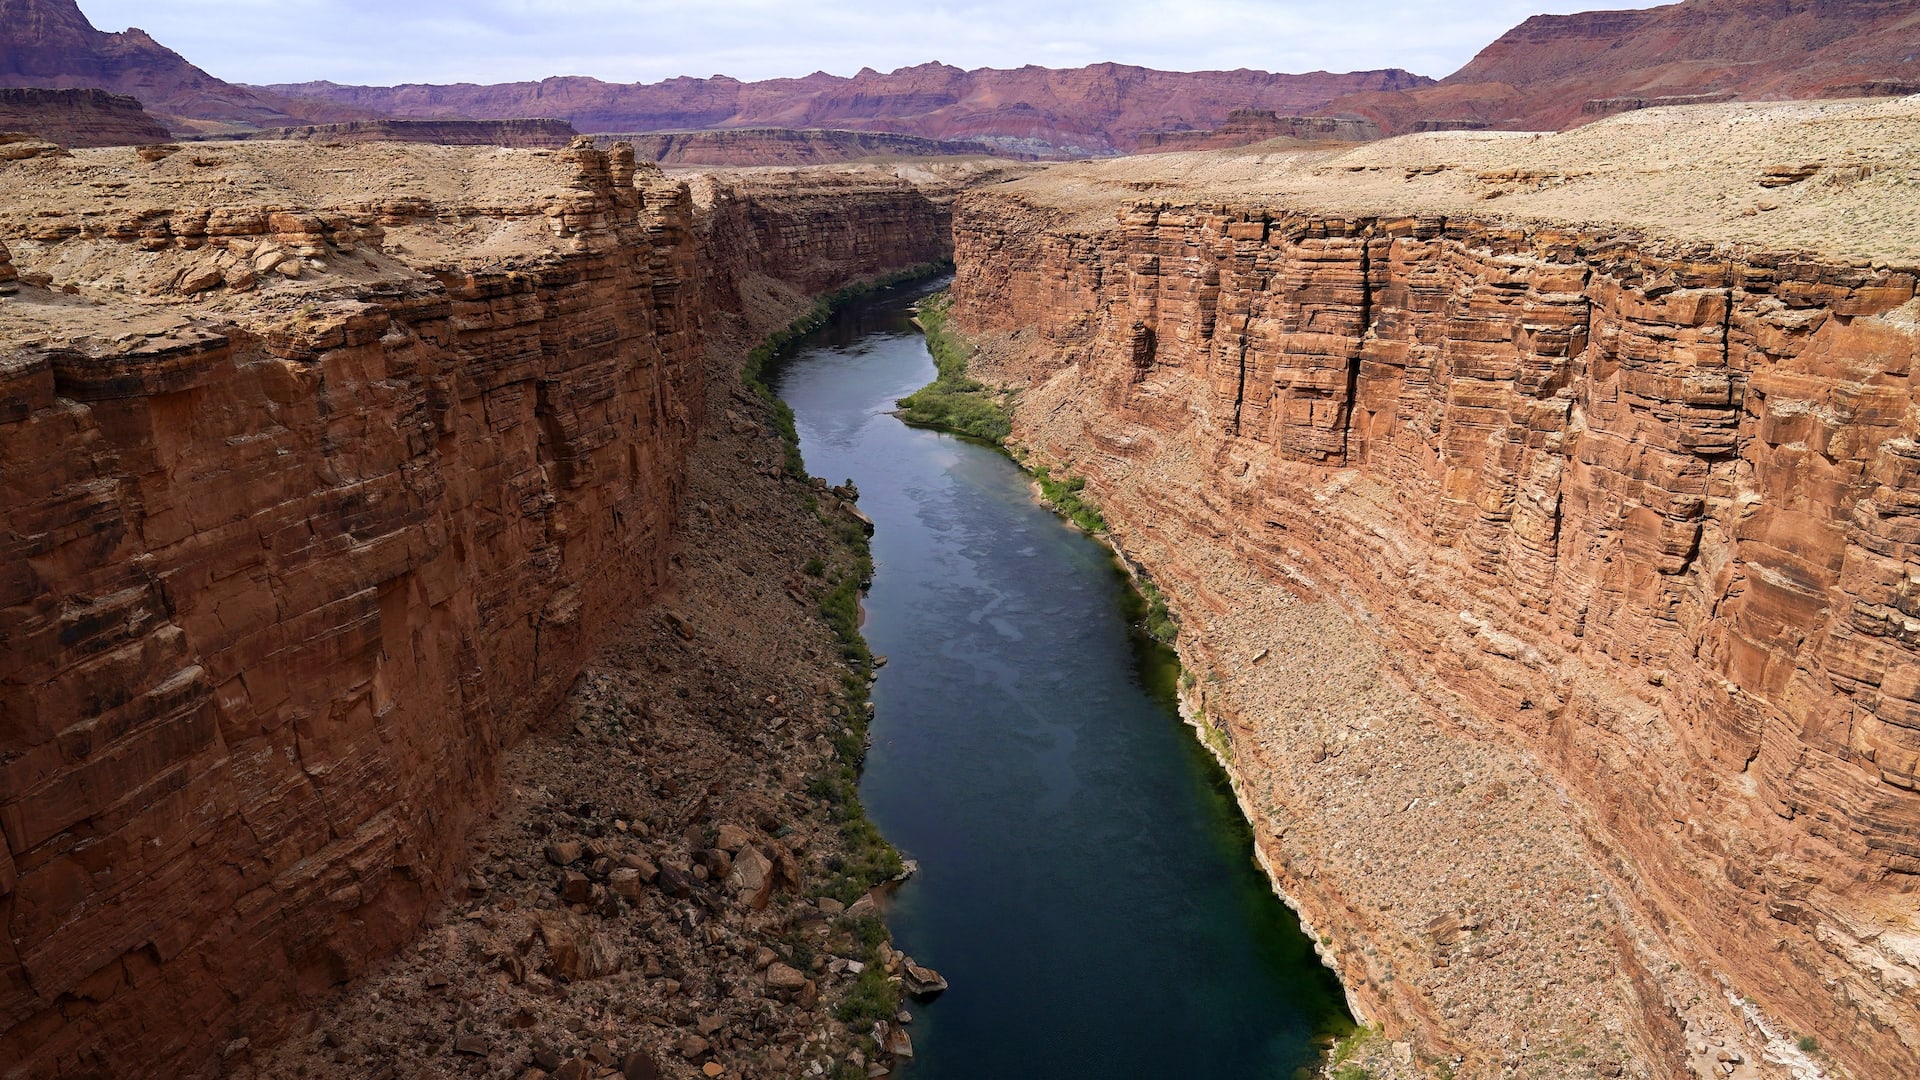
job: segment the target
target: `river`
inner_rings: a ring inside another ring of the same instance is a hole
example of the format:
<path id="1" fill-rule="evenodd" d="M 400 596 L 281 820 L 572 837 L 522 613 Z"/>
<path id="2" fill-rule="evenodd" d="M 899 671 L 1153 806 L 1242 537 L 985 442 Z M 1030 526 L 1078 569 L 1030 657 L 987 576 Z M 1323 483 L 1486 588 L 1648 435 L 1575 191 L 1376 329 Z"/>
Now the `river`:
<path id="1" fill-rule="evenodd" d="M 1340 988 L 1251 858 L 1251 839 L 1222 773 L 1174 711 L 1172 654 L 1130 630 L 1125 579 L 1108 550 L 1032 501 L 1026 476 L 994 448 L 905 425 L 889 414 L 895 400 L 931 380 L 935 369 L 908 311 L 925 286 L 889 291 L 849 307 L 791 351 L 775 372 L 775 388 L 793 409 L 808 470 L 835 483 L 852 478 L 876 527 L 864 632 L 874 652 L 889 657 L 872 692 L 877 711 L 860 792 L 875 823 L 922 870 L 901 889 L 887 916 L 897 946 L 948 977 L 953 989 L 929 1004 L 913 1006 L 915 1057 L 901 1075 L 913 1079 L 1204 1077 L 1291 1079 L 1318 1057 L 1317 1037 L 1349 1027 Z"/>

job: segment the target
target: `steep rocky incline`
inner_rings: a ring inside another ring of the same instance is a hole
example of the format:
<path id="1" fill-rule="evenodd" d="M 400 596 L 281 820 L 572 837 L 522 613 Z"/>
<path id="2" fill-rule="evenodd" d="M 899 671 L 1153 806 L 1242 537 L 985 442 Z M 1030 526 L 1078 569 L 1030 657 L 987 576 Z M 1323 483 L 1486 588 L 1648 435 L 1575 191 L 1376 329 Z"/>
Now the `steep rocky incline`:
<path id="1" fill-rule="evenodd" d="M 1355 94 L 1329 105 L 1329 114 L 1365 116 L 1393 133 L 1463 126 L 1550 131 L 1644 103 L 1679 104 L 1687 100 L 1867 97 L 1920 93 L 1920 14 L 1908 0 L 1685 0 L 1650 8 L 1533 16 L 1507 32 L 1437 86 Z"/>
<path id="2" fill-rule="evenodd" d="M 410 938 L 466 861 L 461 839 L 490 802 L 503 748 L 552 711 L 598 645 L 672 578 L 669 560 L 689 445 L 703 418 L 702 327 L 725 274 L 702 257 L 702 236 L 725 231 L 729 259 L 794 273 L 793 295 L 940 257 L 946 251 L 946 211 L 899 177 L 836 184 L 809 218 L 796 197 L 762 214 L 750 193 L 729 193 L 702 223 L 686 190 L 620 149 L 547 151 L 250 143 L 48 154 L 0 166 L 0 479 L 7 551 L 0 567 L 0 803 L 0 1061 L 29 1076 L 199 1074 L 229 1042 L 274 1034 L 283 1019 Z M 803 226 L 832 217 L 835 259 L 813 264 Z"/>
<path id="3" fill-rule="evenodd" d="M 165 142 L 170 136 L 165 126 L 145 112 L 136 98 L 95 89 L 0 88 L 0 131 L 28 133 L 68 148 Z"/>
<path id="4" fill-rule="evenodd" d="M 199 68 L 137 28 L 110 34 L 94 28 L 74 0 L 0 0 L 0 87 L 95 88 L 137 97 L 152 114 L 180 130 L 220 130 L 376 116 L 363 110 L 342 110 L 317 102 L 293 104 L 260 91 L 222 81 Z"/>
<path id="5" fill-rule="evenodd" d="M 1140 163 L 1058 172 L 964 197 L 956 214 L 956 320 L 984 339 L 983 373 L 1025 384 L 1015 431 L 1045 459 L 1085 474 L 1125 547 L 1175 596 L 1202 679 L 1193 703 L 1221 727 L 1266 854 L 1370 1012 L 1432 1059 L 1460 1058 L 1471 1075 L 1685 1074 L 1742 1057 L 1736 1075 L 1920 1074 L 1920 793 L 1920 645 L 1915 644 L 1916 360 L 1920 314 L 1910 237 L 1881 233 L 1876 213 L 1911 203 L 1905 183 L 1853 189 L 1854 215 L 1826 221 L 1831 247 L 1866 251 L 1859 259 L 1667 238 L 1632 187 L 1670 144 L 1650 139 L 1585 188 L 1594 217 L 1647 218 L 1646 229 L 1534 219 L 1606 130 L 1528 143 L 1549 182 L 1513 185 L 1541 195 L 1502 217 L 1458 193 L 1472 142 L 1438 138 L 1310 158 L 1280 199 L 1173 181 L 1141 203 Z M 1802 182 L 1772 162 L 1779 146 L 1814 146 L 1822 116 L 1855 121 L 1828 151 L 1885 152 L 1914 177 L 1911 140 L 1872 146 L 1860 111 L 1732 108 L 1673 121 L 1722 129 L 1728 179 L 1705 167 L 1665 205 L 1684 231 L 1714 217 L 1731 184 L 1770 193 Z M 1870 115 L 1910 131 L 1920 108 L 1885 106 Z M 1365 179 L 1380 154 L 1396 155 L 1392 182 Z M 1792 1044 L 1796 1032 L 1818 1041 L 1817 1060 Z"/>

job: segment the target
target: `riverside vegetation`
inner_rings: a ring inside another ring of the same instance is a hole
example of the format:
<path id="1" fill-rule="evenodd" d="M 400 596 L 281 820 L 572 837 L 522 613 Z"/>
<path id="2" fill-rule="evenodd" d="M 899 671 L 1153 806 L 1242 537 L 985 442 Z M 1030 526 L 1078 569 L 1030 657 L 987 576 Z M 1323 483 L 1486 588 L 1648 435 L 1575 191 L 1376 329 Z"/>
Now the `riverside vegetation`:
<path id="1" fill-rule="evenodd" d="M 974 346 L 947 327 L 951 295 L 941 292 L 922 301 L 917 310 L 917 323 L 923 332 L 938 374 L 935 381 L 897 402 L 901 419 L 907 423 L 977 438 L 1003 447 L 1011 432 L 1011 409 L 1013 392 L 996 389 L 967 376 L 967 363 Z"/>
<path id="2" fill-rule="evenodd" d="M 1072 475 L 1055 478 L 1049 466 L 1029 464 L 1025 448 L 1010 442 L 1012 412 L 1017 391 L 994 387 L 968 376 L 968 361 L 978 348 L 948 325 L 952 296 L 944 290 L 922 300 L 916 308 L 915 324 L 921 329 L 937 372 L 935 381 L 896 402 L 902 422 L 986 441 L 1005 453 L 1035 479 L 1042 502 L 1086 534 L 1103 538 L 1109 529 L 1097 505 L 1085 495 L 1085 478 Z M 1133 584 L 1138 603 L 1128 604 L 1128 619 L 1161 645 L 1172 645 L 1179 627 L 1159 589 L 1138 565 L 1133 565 L 1110 540 L 1107 544 L 1121 562 Z"/>
<path id="3" fill-rule="evenodd" d="M 1170 665 L 1167 677 L 1177 681 L 1183 693 L 1196 681 L 1171 651 L 1180 629 L 1163 593 L 1144 570 L 1125 554 L 1109 534 L 1109 525 L 1095 502 L 1087 495 L 1085 477 L 1070 473 L 1057 476 L 1052 466 L 1032 462 L 1030 449 L 1011 440 L 1011 415 L 1016 392 L 999 390 L 968 376 L 968 361 L 977 351 L 975 344 L 949 326 L 951 295 L 944 291 L 922 301 L 915 312 L 938 374 L 934 382 L 897 402 L 903 422 L 989 442 L 1032 476 L 1041 502 L 1078 529 L 1105 542 L 1133 586 L 1124 593 L 1127 620 L 1155 644 L 1165 647 Z M 1400 1075 L 1391 1044 L 1376 1025 L 1360 1025 L 1347 1032 L 1332 1032 L 1319 1073 L 1331 1080 L 1364 1080 Z M 1202 711 L 1196 714 L 1195 733 L 1225 769 L 1232 760 L 1232 744 L 1223 730 Z"/>

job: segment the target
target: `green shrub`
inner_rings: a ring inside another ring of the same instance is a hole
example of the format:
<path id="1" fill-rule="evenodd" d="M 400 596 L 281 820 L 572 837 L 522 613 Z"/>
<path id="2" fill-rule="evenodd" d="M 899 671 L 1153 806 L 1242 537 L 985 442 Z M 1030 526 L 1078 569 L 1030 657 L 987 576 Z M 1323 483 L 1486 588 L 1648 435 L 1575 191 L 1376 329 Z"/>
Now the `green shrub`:
<path id="1" fill-rule="evenodd" d="M 1819 1043 L 1817 1037 L 1810 1035 L 1802 1035 L 1797 1041 L 1798 1048 L 1803 1052 L 1808 1053 L 1813 1053 L 1819 1050 Z"/>
<path id="2" fill-rule="evenodd" d="M 1071 476 L 1063 481 L 1053 479 L 1048 468 L 1043 466 L 1032 470 L 1044 499 L 1062 516 L 1090 534 L 1105 532 L 1107 527 L 1097 507 L 1082 498 L 1085 482 L 1083 477 Z"/>
<path id="3" fill-rule="evenodd" d="M 904 422 L 975 437 L 1000 446 L 1011 433 L 1009 392 L 995 390 L 967 376 L 967 363 L 973 346 L 947 327 L 951 296 L 941 293 L 923 300 L 917 314 L 938 373 L 934 382 L 897 402 Z"/>
<path id="4" fill-rule="evenodd" d="M 774 413 L 774 426 L 784 442 L 786 468 L 794 476 L 805 479 L 807 475 L 800 451 L 792 410 L 771 390 L 770 379 L 779 364 L 787 358 L 793 346 L 808 334 L 824 325 L 838 309 L 881 289 L 951 269 L 951 261 L 942 261 L 909 268 L 892 274 L 850 284 L 834 292 L 817 298 L 812 308 L 784 328 L 771 334 L 746 355 L 742 375 L 744 384 L 770 405 Z"/>
<path id="5" fill-rule="evenodd" d="M 893 1020 L 900 1006 L 899 990 L 891 983 L 881 965 L 874 964 L 864 968 L 837 1009 L 838 1018 L 856 1031 L 870 1027 L 876 1020 Z"/>

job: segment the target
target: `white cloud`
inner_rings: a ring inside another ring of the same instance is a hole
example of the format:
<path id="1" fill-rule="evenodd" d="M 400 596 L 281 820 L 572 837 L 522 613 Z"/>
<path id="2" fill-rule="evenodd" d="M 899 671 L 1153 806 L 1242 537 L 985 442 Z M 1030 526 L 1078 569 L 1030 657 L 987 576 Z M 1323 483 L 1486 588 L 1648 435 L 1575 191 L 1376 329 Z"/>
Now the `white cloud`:
<path id="1" fill-rule="evenodd" d="M 1347 70 L 1398 67 L 1438 77 L 1449 73 L 1508 28 L 1534 13 L 1585 10 L 1597 3 L 1542 0 L 1188 0 L 1177 5 L 1141 0 L 977 0 L 910 5 L 864 0 L 808 5 L 779 0 L 414 0 L 81 0 L 94 25 L 112 31 L 136 24 L 210 73 L 233 81 L 263 83 L 324 79 L 357 83 L 511 81 L 574 73 L 616 81 L 651 81 L 679 75 L 727 74 L 743 79 L 800 76 L 819 69 L 847 76 L 866 65 L 882 71 L 937 60 L 963 67 L 1071 66 L 1108 61 L 1179 70 L 1245 67 L 1272 71 Z"/>

